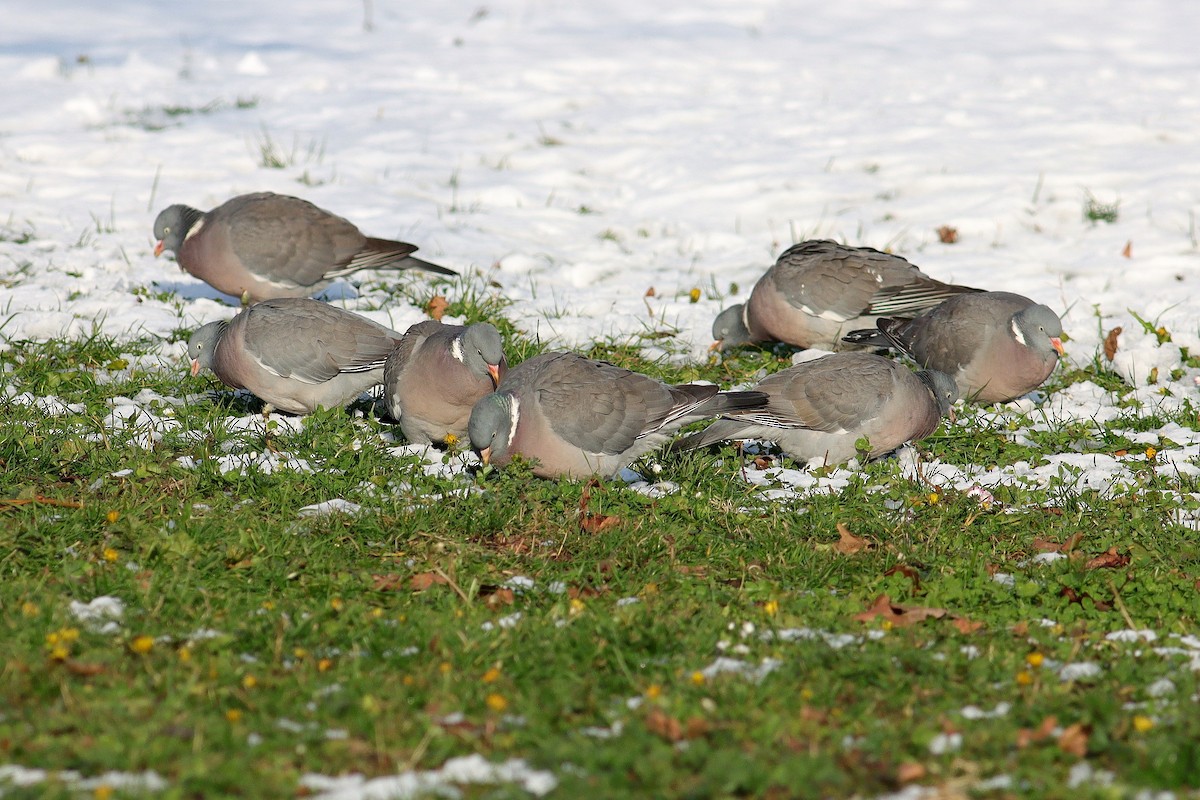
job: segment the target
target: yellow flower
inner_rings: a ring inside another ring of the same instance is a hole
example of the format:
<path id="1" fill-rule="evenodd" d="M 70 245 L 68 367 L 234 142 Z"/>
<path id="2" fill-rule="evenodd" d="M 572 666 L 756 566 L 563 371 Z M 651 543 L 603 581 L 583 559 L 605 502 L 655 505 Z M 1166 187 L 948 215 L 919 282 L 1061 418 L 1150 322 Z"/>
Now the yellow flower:
<path id="1" fill-rule="evenodd" d="M 93 791 L 93 797 L 97 800 L 109 800 L 113 795 L 113 788 L 106 784 L 99 784 Z"/>
<path id="2" fill-rule="evenodd" d="M 236 724 L 241 721 L 243 714 L 240 709 L 233 708 L 226 710 L 225 717 L 228 722 L 232 724 Z"/>
<path id="3" fill-rule="evenodd" d="M 485 683 L 491 683 L 496 681 L 501 675 L 499 668 L 491 667 L 481 676 L 481 681 Z"/>
<path id="4" fill-rule="evenodd" d="M 1025 660 L 1030 667 L 1037 668 L 1043 665 L 1044 659 L 1044 655 L 1039 652 L 1032 652 L 1027 655 Z"/>
<path id="5" fill-rule="evenodd" d="M 1132 720 L 1133 728 L 1139 733 L 1145 733 L 1152 729 L 1155 724 L 1152 719 L 1144 715 L 1135 715 Z"/>
<path id="6" fill-rule="evenodd" d="M 241 681 L 243 688 L 249 690 L 255 688 L 257 684 L 257 678 L 252 674 L 246 674 Z"/>
<path id="7" fill-rule="evenodd" d="M 1016 674 L 1015 679 L 1017 684 L 1021 686 L 1028 686 L 1032 684 L 1034 680 L 1033 674 L 1025 669 Z"/>
<path id="8" fill-rule="evenodd" d="M 183 646 L 178 651 L 178 657 L 181 662 L 186 663 L 190 662 L 192 655 L 189 647 Z"/>
<path id="9" fill-rule="evenodd" d="M 692 304 L 697 303 L 701 298 L 701 290 L 695 287 L 690 290 L 689 295 L 689 299 Z"/>
<path id="10" fill-rule="evenodd" d="M 118 521 L 120 517 L 120 513 L 115 510 L 109 510 L 106 515 L 106 520 L 110 525 Z"/>
<path id="11" fill-rule="evenodd" d="M 894 627 L 894 623 L 890 620 L 885 619 L 881 622 L 880 626 L 882 630 L 887 631 L 891 631 Z"/>
<path id="12" fill-rule="evenodd" d="M 928 501 L 930 505 L 934 505 L 939 503 L 940 499 L 940 495 L 936 492 L 932 492 L 928 494 Z"/>
<path id="13" fill-rule="evenodd" d="M 111 563 L 117 561 L 119 557 L 118 551 L 110 547 L 104 549 L 102 555 L 104 560 Z"/>
<path id="14" fill-rule="evenodd" d="M 652 684 L 645 689 L 645 698 L 652 701 L 659 698 L 662 694 L 662 690 L 660 686 L 656 684 Z"/>
<path id="15" fill-rule="evenodd" d="M 270 600 L 266 600 L 262 602 L 261 607 L 266 610 L 273 610 L 274 606 L 274 602 Z"/>
<path id="16" fill-rule="evenodd" d="M 378 619 L 384 615 L 384 610 L 380 607 L 375 607 L 371 610 L 370 614 L 372 617 Z"/>
<path id="17" fill-rule="evenodd" d="M 699 671 L 694 671 L 689 678 L 694 685 L 699 686 L 704 685 L 706 681 L 705 675 Z"/>
<path id="18" fill-rule="evenodd" d="M 65 661 L 69 655 L 69 648 L 63 644 L 57 644 L 52 646 L 49 653 L 50 659 L 57 661 Z"/>
<path id="19" fill-rule="evenodd" d="M 308 655 L 308 651 L 304 648 L 300 647 L 295 647 L 293 651 L 293 655 L 297 660 L 301 660 L 305 659 Z"/>
<path id="20" fill-rule="evenodd" d="M 807 701 L 813 699 L 815 693 L 809 688 L 806 687 L 801 690 L 800 695 L 801 699 Z"/>
<path id="21" fill-rule="evenodd" d="M 329 670 L 333 665 L 332 659 L 328 658 L 322 658 L 317 662 L 318 671 L 322 673 Z"/>
<path id="22" fill-rule="evenodd" d="M 508 701 L 501 695 L 496 693 L 492 693 L 487 696 L 485 701 L 488 708 L 492 711 L 498 713 L 504 711 L 508 705 Z"/>
<path id="23" fill-rule="evenodd" d="M 1151 461 L 1155 459 L 1157 452 L 1156 448 L 1152 446 L 1148 446 L 1145 451 L 1145 456 L 1148 461 Z"/>
<path id="24" fill-rule="evenodd" d="M 24 601 L 21 607 L 22 614 L 27 617 L 36 616 L 40 610 L 37 605 L 28 601 Z"/>
<path id="25" fill-rule="evenodd" d="M 444 675 L 448 675 L 452 670 L 452 665 L 448 662 L 444 661 L 439 664 L 439 671 Z"/>
<path id="26" fill-rule="evenodd" d="M 764 612 L 769 616 L 773 616 L 777 614 L 779 610 L 779 603 L 775 600 L 770 600 L 765 603 L 763 607 Z"/>
<path id="27" fill-rule="evenodd" d="M 571 598 L 569 604 L 569 610 L 571 615 L 576 615 L 582 613 L 585 608 L 585 603 L 580 598 Z"/>
<path id="28" fill-rule="evenodd" d="M 411 686 L 415 684 L 415 678 L 411 675 L 404 675 L 401 682 L 405 686 Z"/>
<path id="29" fill-rule="evenodd" d="M 130 649 L 135 653 L 143 655 L 148 653 L 153 649 L 154 643 L 153 638 L 147 635 L 141 635 L 134 638 L 130 644 Z"/>
<path id="30" fill-rule="evenodd" d="M 336 612 L 339 612 L 343 610 L 344 606 L 344 601 L 339 597 L 335 597 L 330 600 L 330 608 Z"/>
<path id="31" fill-rule="evenodd" d="M 447 433 L 444 439 L 444 443 L 449 447 L 454 447 L 458 443 L 459 439 L 455 434 L 451 433 Z"/>

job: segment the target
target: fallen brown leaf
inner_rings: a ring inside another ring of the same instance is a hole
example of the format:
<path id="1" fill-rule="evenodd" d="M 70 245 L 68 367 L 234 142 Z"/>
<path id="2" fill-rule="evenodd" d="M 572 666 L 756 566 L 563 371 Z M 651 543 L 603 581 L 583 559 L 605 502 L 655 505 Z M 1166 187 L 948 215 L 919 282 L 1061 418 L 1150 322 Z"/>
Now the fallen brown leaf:
<path id="1" fill-rule="evenodd" d="M 906 564 L 897 564 L 892 567 L 883 573 L 885 577 L 898 574 L 910 580 L 912 585 L 913 594 L 921 593 L 921 583 L 919 574 L 917 570 L 911 566 Z"/>
<path id="2" fill-rule="evenodd" d="M 428 316 L 435 320 L 441 320 L 449 306 L 448 300 L 443 295 L 436 295 L 425 305 L 425 310 Z"/>
<path id="3" fill-rule="evenodd" d="M 511 589 L 504 587 L 496 587 L 492 586 L 490 591 L 485 593 L 482 586 L 479 593 L 485 599 L 485 603 L 490 609 L 494 609 L 513 604 L 515 598 L 514 593 Z"/>
<path id="4" fill-rule="evenodd" d="M 374 591 L 398 591 L 404 588 L 405 584 L 403 579 L 400 575 L 394 574 L 373 574 L 371 577 Z"/>
<path id="5" fill-rule="evenodd" d="M 652 286 L 645 291 L 644 297 L 655 297 L 656 293 L 655 288 Z"/>
<path id="6" fill-rule="evenodd" d="M 876 618 L 881 618 L 898 627 L 910 626 L 928 619 L 937 619 L 945 616 L 949 613 L 944 608 L 906 607 L 898 605 L 892 603 L 888 595 L 884 594 L 877 597 L 871 606 L 865 611 L 853 616 L 853 620 L 866 622 Z"/>
<path id="7" fill-rule="evenodd" d="M 707 576 L 707 566 L 703 565 L 697 565 L 693 566 L 689 565 L 676 565 L 675 570 L 682 574 L 697 577 L 703 577 Z"/>
<path id="8" fill-rule="evenodd" d="M 1090 735 L 1090 726 L 1079 723 L 1074 723 L 1062 731 L 1057 740 L 1058 747 L 1064 752 L 1079 758 L 1085 757 L 1087 753 L 1088 740 Z"/>
<path id="9" fill-rule="evenodd" d="M 35 496 L 25 498 L 21 497 L 8 499 L 0 499 L 0 506 L 10 506 L 15 507 L 32 503 L 60 507 L 81 509 L 84 507 L 82 502 L 63 500 L 47 497 L 43 495 L 33 495 Z"/>
<path id="10" fill-rule="evenodd" d="M 841 539 L 833 545 L 833 549 L 838 552 L 847 555 L 851 555 L 871 549 L 872 545 L 868 540 L 854 535 L 845 524 L 838 522 L 837 529 Z"/>
<path id="11" fill-rule="evenodd" d="M 68 659 L 62 663 L 72 675 L 83 677 L 92 677 L 103 673 L 107 670 L 104 665 L 96 663 L 82 662 L 70 659 Z"/>
<path id="12" fill-rule="evenodd" d="M 753 462 L 756 469 L 765 470 L 771 466 L 773 462 L 773 458 L 770 456 L 756 456 Z"/>
<path id="13" fill-rule="evenodd" d="M 904 762 L 897 767 L 895 778 L 896 783 L 903 785 L 921 780 L 927 776 L 927 769 L 922 764 L 915 762 Z"/>
<path id="14" fill-rule="evenodd" d="M 965 635 L 973 633 L 979 630 L 983 627 L 984 623 L 979 621 L 970 620 L 964 617 L 952 616 L 952 623 L 959 632 Z"/>
<path id="15" fill-rule="evenodd" d="M 1056 715 L 1051 715 L 1044 718 L 1036 729 L 1022 728 L 1018 730 L 1016 737 L 1016 744 L 1018 748 L 1023 749 L 1034 743 L 1042 741 L 1051 736 L 1058 723 Z"/>
<path id="16" fill-rule="evenodd" d="M 1106 358 L 1110 362 L 1113 360 L 1118 349 L 1118 339 L 1123 330 L 1122 326 L 1117 326 L 1110 331 L 1106 336 L 1103 345 L 1103 351 Z"/>
<path id="17" fill-rule="evenodd" d="M 645 719 L 645 725 L 650 732 L 669 742 L 677 742 L 683 740 L 683 727 L 681 723 L 658 708 L 651 710 Z"/>
<path id="18" fill-rule="evenodd" d="M 437 584 L 447 584 L 448 580 L 443 576 L 435 572 L 424 572 L 413 574 L 409 580 L 409 587 L 414 591 L 423 591 Z"/>
<path id="19" fill-rule="evenodd" d="M 1128 565 L 1131 561 L 1129 554 L 1119 554 L 1116 547 L 1113 546 L 1106 552 L 1092 558 L 1084 563 L 1084 568 L 1090 570 L 1104 568 L 1121 568 Z"/>
<path id="20" fill-rule="evenodd" d="M 593 478 L 586 483 L 581 492 L 579 503 L 580 527 L 583 532 L 594 534 L 615 526 L 622 522 L 621 517 L 596 513 L 590 513 L 589 508 L 593 489 L 600 488 L 600 482 Z"/>
<path id="21" fill-rule="evenodd" d="M 1122 256 L 1128 259 L 1132 257 L 1132 243 L 1130 239 L 1126 244 L 1122 251 Z"/>
<path id="22" fill-rule="evenodd" d="M 1055 542 L 1051 540 L 1039 538 L 1035 538 L 1033 542 L 1033 548 L 1041 552 L 1047 552 L 1070 553 L 1079 543 L 1083 537 L 1083 532 L 1076 532 L 1062 542 Z"/>
<path id="23" fill-rule="evenodd" d="M 937 229 L 937 232 L 940 242 L 946 244 L 952 244 L 958 242 L 958 232 L 956 228 L 948 225 L 943 225 Z"/>
<path id="24" fill-rule="evenodd" d="M 583 532 L 594 534 L 616 526 L 621 524 L 622 520 L 619 516 L 596 514 L 587 514 L 580 519 L 580 527 Z"/>

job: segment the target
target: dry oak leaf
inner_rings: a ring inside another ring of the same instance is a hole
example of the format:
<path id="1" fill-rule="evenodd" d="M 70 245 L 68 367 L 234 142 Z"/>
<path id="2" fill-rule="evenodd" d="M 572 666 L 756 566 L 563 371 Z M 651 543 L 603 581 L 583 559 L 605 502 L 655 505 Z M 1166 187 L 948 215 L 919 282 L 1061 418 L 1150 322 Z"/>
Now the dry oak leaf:
<path id="1" fill-rule="evenodd" d="M 1076 532 L 1061 543 L 1046 539 L 1039 538 L 1035 538 L 1032 545 L 1037 551 L 1044 552 L 1069 553 L 1079 544 L 1083 537 L 1082 532 Z"/>
<path id="2" fill-rule="evenodd" d="M 387 574 L 372 574 L 371 578 L 373 586 L 371 587 L 376 591 L 399 591 L 405 587 L 405 582 L 401 576 L 393 573 Z"/>
<path id="3" fill-rule="evenodd" d="M 710 728 L 708 722 L 699 717 L 692 717 L 686 723 L 682 723 L 677 719 L 668 715 L 660 709 L 655 708 L 645 717 L 645 725 L 650 732 L 669 742 L 675 743 L 688 739 L 698 738 L 706 734 Z"/>
<path id="4" fill-rule="evenodd" d="M 1056 742 L 1061 751 L 1082 759 L 1087 753 L 1088 740 L 1090 735 L 1090 726 L 1082 723 L 1074 723 L 1063 730 Z"/>
<path id="5" fill-rule="evenodd" d="M 1107 360 L 1112 362 L 1118 349 L 1118 338 L 1124 329 L 1120 325 L 1110 331 L 1106 336 L 1103 345 L 1103 351 Z"/>
<path id="6" fill-rule="evenodd" d="M 71 659 L 67 659 L 63 663 L 67 670 L 73 675 L 83 677 L 92 677 L 103 673 L 107 670 L 104 665 L 97 663 L 82 662 Z"/>
<path id="7" fill-rule="evenodd" d="M 911 580 L 913 593 L 916 594 L 921 592 L 921 583 L 919 574 L 917 570 L 908 564 L 896 564 L 883 573 L 885 577 L 898 574 Z"/>
<path id="8" fill-rule="evenodd" d="M 1114 545 L 1106 552 L 1092 558 L 1084 564 L 1084 569 L 1090 570 L 1104 568 L 1121 568 L 1127 566 L 1131 560 L 1129 554 L 1119 554 L 1116 547 Z"/>
<path id="9" fill-rule="evenodd" d="M 950 613 L 946 608 L 926 607 L 907 607 L 892 603 L 888 595 L 884 594 L 876 598 L 871 607 L 852 618 L 857 621 L 867 622 L 876 618 L 881 618 L 897 627 L 908 627 L 929 619 L 949 618 L 954 626 L 960 633 L 969 634 L 979 630 L 984 624 Z"/>
<path id="10" fill-rule="evenodd" d="M 956 228 L 948 225 L 943 225 L 936 230 L 941 243 L 952 244 L 958 242 L 958 232 Z"/>
<path id="11" fill-rule="evenodd" d="M 1132 241 L 1128 240 L 1125 246 L 1122 251 L 1122 256 L 1128 259 L 1132 257 Z"/>
<path id="12" fill-rule="evenodd" d="M 430 318 L 440 321 L 445 314 L 449 306 L 447 298 L 441 295 L 436 295 L 425 305 L 425 311 Z"/>
<path id="13" fill-rule="evenodd" d="M 1058 724 L 1057 716 L 1051 715 L 1044 718 L 1037 729 L 1022 728 L 1018 730 L 1016 737 L 1016 744 L 1018 748 L 1023 749 L 1034 743 L 1042 741 L 1051 736 Z"/>
<path id="14" fill-rule="evenodd" d="M 923 765 L 917 762 L 904 762 L 897 767 L 895 779 L 898 784 L 906 784 L 921 780 L 927 776 L 927 770 Z"/>
<path id="15" fill-rule="evenodd" d="M 587 514 L 580 518 L 580 527 L 582 532 L 594 534 L 603 531 L 621 524 L 622 519 L 618 516 L 599 514 Z"/>
<path id="16" fill-rule="evenodd" d="M 837 529 L 841 539 L 833 545 L 833 549 L 838 552 L 847 555 L 855 554 L 861 552 L 871 549 L 872 545 L 868 540 L 854 535 L 845 524 L 838 522 Z"/>
<path id="17" fill-rule="evenodd" d="M 409 587 L 414 591 L 423 591 L 437 584 L 448 584 L 447 578 L 435 572 L 414 573 L 409 580 Z"/>
<path id="18" fill-rule="evenodd" d="M 494 610 L 514 603 L 515 596 L 512 589 L 505 587 L 491 586 L 480 586 L 479 595 L 484 597 L 487 607 Z"/>

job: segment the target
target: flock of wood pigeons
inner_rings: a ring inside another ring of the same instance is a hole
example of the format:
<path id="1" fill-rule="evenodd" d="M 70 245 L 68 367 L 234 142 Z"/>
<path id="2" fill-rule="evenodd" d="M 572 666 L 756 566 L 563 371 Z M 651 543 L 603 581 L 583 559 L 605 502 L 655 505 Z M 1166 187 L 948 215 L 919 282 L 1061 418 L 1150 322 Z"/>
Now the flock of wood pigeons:
<path id="1" fill-rule="evenodd" d="M 412 443 L 452 443 L 467 439 L 484 461 L 501 467 L 520 454 L 540 477 L 612 475 L 696 420 L 716 418 L 706 429 L 675 441 L 674 449 L 694 449 L 725 440 L 762 439 L 776 442 L 786 454 L 801 462 L 840 463 L 856 456 L 875 458 L 932 433 L 957 399 L 987 403 L 1012 400 L 1045 382 L 1062 352 L 1060 320 L 1051 309 L 1021 296 L 938 282 L 900 256 L 823 240 L 804 241 L 786 250 L 755 286 L 747 302 L 724 309 L 713 323 L 714 349 L 765 341 L 836 351 L 773 374 L 748 391 L 721 391 L 709 384 L 669 385 L 635 372 L 568 352 L 541 354 L 509 369 L 498 330 L 487 322 L 462 327 L 428 319 L 400 333 L 345 310 L 308 298 L 337 278 L 365 269 L 418 269 L 454 276 L 454 271 L 416 258 L 411 244 L 364 236 L 352 223 L 301 199 L 267 192 L 238 196 L 206 213 L 181 204 L 165 208 L 155 220 L 156 255 L 172 250 L 181 268 L 247 305 L 230 320 L 204 324 L 188 341 L 192 373 L 208 367 L 226 386 L 249 390 L 271 408 L 294 414 L 343 405 L 382 383 L 387 408 Z M 871 350 L 898 349 L 923 368 L 916 372 Z"/>

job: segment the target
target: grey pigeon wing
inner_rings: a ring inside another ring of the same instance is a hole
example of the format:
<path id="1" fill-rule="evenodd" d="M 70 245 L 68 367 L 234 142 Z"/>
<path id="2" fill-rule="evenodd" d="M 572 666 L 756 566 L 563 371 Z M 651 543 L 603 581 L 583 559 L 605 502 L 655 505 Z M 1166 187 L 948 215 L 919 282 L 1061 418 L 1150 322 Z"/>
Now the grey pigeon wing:
<path id="1" fill-rule="evenodd" d="M 246 334 L 247 349 L 254 358 L 277 374 L 314 384 L 328 381 L 342 372 L 368 371 L 381 366 L 399 339 L 399 335 L 382 326 L 351 313 L 312 301 L 302 306 L 284 301 L 266 301 L 250 308 Z"/>
<path id="2" fill-rule="evenodd" d="M 212 221 L 228 225 L 232 247 L 245 266 L 252 272 L 267 280 L 293 282 L 305 286 L 317 284 L 326 278 L 326 274 L 354 257 L 364 246 L 365 238 L 353 224 L 342 218 L 324 211 L 302 199 L 276 195 L 265 195 L 227 210 L 228 204 L 219 208 Z"/>
<path id="3" fill-rule="evenodd" d="M 866 354 L 845 354 L 836 359 L 818 359 L 772 376 L 760 383 L 758 388 L 768 393 L 771 398 L 768 408 L 773 418 L 772 425 L 778 427 L 799 427 L 830 433 L 857 431 L 872 418 L 890 391 L 891 386 L 890 373 L 880 373 L 881 365 L 888 362 Z M 762 423 L 755 414 L 740 417 Z"/>
<path id="4" fill-rule="evenodd" d="M 668 388 L 652 379 L 611 365 L 581 360 L 555 363 L 539 383 L 537 395 L 541 410 L 555 433 L 571 444 L 589 453 L 616 454 L 626 452 L 647 429 L 657 428 L 668 415 L 675 404 Z"/>
<path id="5" fill-rule="evenodd" d="M 845 250 L 815 246 L 833 243 L 807 242 L 790 249 L 783 254 L 770 271 L 770 279 L 791 305 L 815 316 L 840 322 L 861 315 L 879 286 L 871 274 L 860 267 L 846 269 Z"/>

